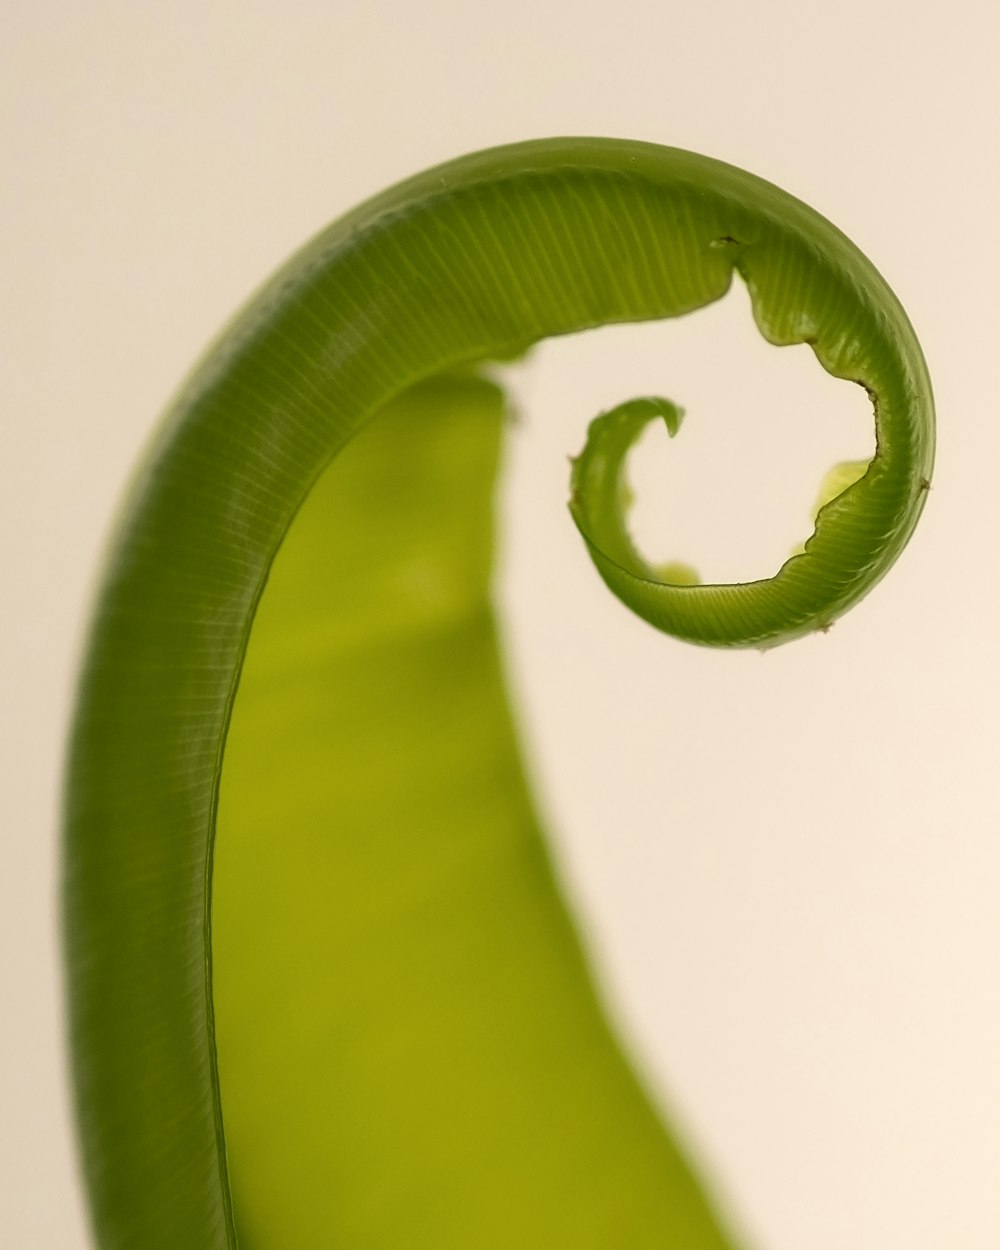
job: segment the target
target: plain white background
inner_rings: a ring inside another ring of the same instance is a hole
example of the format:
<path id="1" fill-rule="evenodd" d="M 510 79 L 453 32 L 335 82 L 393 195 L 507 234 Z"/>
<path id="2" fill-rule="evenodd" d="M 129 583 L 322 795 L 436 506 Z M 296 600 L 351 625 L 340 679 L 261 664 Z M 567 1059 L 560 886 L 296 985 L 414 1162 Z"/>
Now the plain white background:
<path id="1" fill-rule="evenodd" d="M 609 1001 L 651 1085 L 686 1128 L 742 1226 L 761 1250 L 976 1250 L 1000 1239 L 1000 1029 L 998 921 L 996 484 L 1000 445 L 996 412 L 998 21 L 992 0 L 924 6 L 880 0 L 579 4 L 517 0 L 486 9 L 451 0 L 283 3 L 8 0 L 0 65 L 2 380 L 2 875 L 0 881 L 0 1216 L 8 1246 L 81 1250 L 89 1243 L 75 1174 L 63 1068 L 55 905 L 60 760 L 73 680 L 103 537 L 130 467 L 178 381 L 209 338 L 276 264 L 327 221 L 398 178 L 476 147 L 553 134 L 620 135 L 691 148 L 751 169 L 806 199 L 853 237 L 891 280 L 917 327 L 934 376 L 940 419 L 939 464 L 923 525 L 892 576 L 829 634 L 765 656 L 703 653 L 659 637 L 609 598 L 590 569 L 564 509 L 566 462 L 594 412 L 634 393 L 666 392 L 689 409 L 676 443 L 652 436 L 636 456 L 637 530 L 653 555 L 692 558 L 708 576 L 749 577 L 772 571 L 808 529 L 808 507 L 826 465 L 871 450 L 871 419 L 860 390 L 825 377 L 805 349 L 767 349 L 751 329 L 744 291 L 681 323 L 603 331 L 542 348 L 515 383 L 523 416 L 513 435 L 504 498 L 503 608 L 528 742 L 562 867 Z"/>

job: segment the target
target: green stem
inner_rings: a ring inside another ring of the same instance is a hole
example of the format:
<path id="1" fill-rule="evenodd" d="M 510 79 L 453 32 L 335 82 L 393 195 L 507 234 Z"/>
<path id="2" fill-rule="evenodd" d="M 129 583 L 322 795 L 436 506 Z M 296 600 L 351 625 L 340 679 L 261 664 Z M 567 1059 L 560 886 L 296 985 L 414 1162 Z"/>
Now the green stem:
<path id="1" fill-rule="evenodd" d="M 574 475 L 573 510 L 603 579 L 631 608 L 660 628 L 705 644 L 768 646 L 828 625 L 882 577 L 914 529 L 932 469 L 932 399 L 925 366 L 909 322 L 881 276 L 833 226 L 784 192 L 739 170 L 686 152 L 621 141 L 571 139 L 529 143 L 469 156 L 404 182 L 328 228 L 268 283 L 205 358 L 178 398 L 139 476 L 115 535 L 80 687 L 66 788 L 64 922 L 75 1086 L 86 1176 L 100 1245 L 138 1250 L 232 1250 L 238 1222 L 245 1244 L 279 1250 L 282 1222 L 264 1240 L 233 1216 L 223 1124 L 231 1119 L 226 1071 L 220 1096 L 213 983 L 212 866 L 224 747 L 257 608 L 282 541 L 323 470 L 381 408 L 422 381 L 474 362 L 508 355 L 542 338 L 609 323 L 680 315 L 722 297 L 737 270 L 748 285 L 758 328 L 774 344 L 810 342 L 824 369 L 867 387 L 875 406 L 876 454 L 865 476 L 822 508 L 813 537 L 772 579 L 736 586 L 682 586 L 646 566 L 624 531 L 620 460 L 642 421 L 617 431 L 611 456 L 599 455 L 608 420 L 596 425 Z M 566 1218 L 574 1246 L 615 1244 L 613 1229 L 631 1228 L 629 1245 L 723 1246 L 724 1238 L 663 1125 L 654 1131 L 595 1008 L 534 838 L 515 760 L 492 797 L 521 813 L 511 837 L 528 859 L 553 970 L 541 998 L 520 997 L 515 1049 L 534 1036 L 540 1001 L 560 1002 L 599 1055 L 552 1109 L 554 1156 L 578 1132 L 566 1109 L 592 1096 L 601 1139 L 619 1133 L 642 1193 L 595 1182 L 614 1171 L 609 1159 L 576 1173 L 578 1190 L 600 1192 L 600 1216 L 583 1204 L 577 1220 L 530 1185 L 531 1164 L 514 1203 L 471 1182 L 452 1206 L 480 1228 L 462 1230 L 437 1203 L 427 1244 L 489 1246 L 488 1222 L 502 1231 L 505 1210 L 521 1200 L 529 1217 L 509 1244 L 557 1243 L 544 1220 Z M 413 607 L 430 582 L 416 594 L 388 591 L 355 621 L 358 664 L 374 677 L 387 658 L 364 640 L 414 630 Z M 354 511 L 335 514 L 345 540 L 362 540 L 366 519 L 386 510 L 420 455 L 400 432 L 384 453 L 399 475 L 394 487 L 366 479 Z M 452 622 L 481 621 L 483 657 L 467 678 L 494 683 L 483 515 L 473 562 L 460 566 L 476 591 Z M 420 515 L 460 492 L 465 468 L 455 462 L 451 477 L 414 501 Z M 491 684 L 478 713 L 508 743 L 505 711 Z M 337 741 L 359 736 L 371 714 L 363 697 Z M 437 428 L 420 404 L 392 430 Z M 365 1238 L 363 1220 L 329 1244 L 389 1245 Z M 306 1152 L 296 1156 L 304 1193 L 319 1189 Z M 425 1245 L 413 1222 L 392 1236 L 400 1247 Z M 442 536 L 473 514 L 457 502 Z M 509 881 L 510 900 L 524 897 L 526 876 Z M 412 1203 L 431 1221 L 425 1183 Z M 428 655 L 416 650 L 405 672 L 421 672 Z M 654 1210 L 656 1176 L 669 1199 Z M 471 807 L 446 817 L 464 829 Z M 392 532 L 405 545 L 409 522 Z"/>

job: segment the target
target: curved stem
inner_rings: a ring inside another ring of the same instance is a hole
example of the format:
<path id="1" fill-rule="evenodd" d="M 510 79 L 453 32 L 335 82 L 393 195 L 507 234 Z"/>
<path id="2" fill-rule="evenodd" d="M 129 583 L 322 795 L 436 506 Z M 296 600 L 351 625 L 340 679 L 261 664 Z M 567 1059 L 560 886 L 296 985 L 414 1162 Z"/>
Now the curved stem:
<path id="1" fill-rule="evenodd" d="M 680 315 L 723 296 L 736 269 L 748 283 L 758 327 L 774 343 L 810 342 L 824 369 L 867 387 L 875 402 L 877 453 L 867 475 L 822 509 L 813 539 L 770 580 L 732 587 L 681 587 L 652 580 L 615 538 L 615 472 L 593 475 L 595 437 L 578 472 L 576 513 L 602 577 L 628 605 L 659 627 L 703 644 L 767 646 L 827 625 L 882 577 L 913 530 L 932 468 L 932 401 L 924 362 L 906 317 L 880 275 L 834 227 L 784 192 L 734 168 L 686 152 L 619 141 L 570 139 L 529 143 L 470 156 L 400 184 L 327 229 L 267 284 L 212 350 L 181 392 L 140 474 L 115 536 L 81 683 L 66 788 L 64 911 L 74 1072 L 86 1172 L 101 1245 L 142 1249 L 235 1246 L 215 1052 L 211 933 L 212 861 L 223 749 L 254 615 L 276 553 L 298 510 L 327 464 L 388 401 L 421 380 L 473 361 L 506 355 L 540 339 L 602 324 Z"/>

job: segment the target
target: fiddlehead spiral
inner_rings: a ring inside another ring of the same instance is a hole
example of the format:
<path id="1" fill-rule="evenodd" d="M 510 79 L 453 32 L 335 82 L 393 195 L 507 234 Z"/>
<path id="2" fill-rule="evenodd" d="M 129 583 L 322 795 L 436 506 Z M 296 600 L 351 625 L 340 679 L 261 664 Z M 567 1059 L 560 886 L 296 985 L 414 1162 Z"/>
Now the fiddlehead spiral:
<path id="1" fill-rule="evenodd" d="M 771 580 L 727 588 L 657 584 L 627 537 L 618 494 L 618 469 L 629 440 L 650 415 L 678 416 L 664 400 L 633 403 L 600 420 L 574 472 L 574 511 L 606 582 L 648 621 L 700 643 L 767 646 L 825 625 L 873 586 L 897 556 L 917 521 L 932 460 L 932 407 L 925 365 L 907 319 L 879 274 L 831 225 L 782 191 L 728 166 L 673 149 L 604 140 L 554 140 L 479 153 L 403 183 L 326 230 L 263 289 L 186 384 L 145 467 L 115 538 L 80 689 L 66 792 L 65 925 L 74 1070 L 85 1165 L 100 1245 L 138 1250 L 233 1250 L 238 1225 L 245 1250 L 339 1243 L 431 1246 L 720 1247 L 728 1244 L 697 1181 L 639 1089 L 601 1015 L 546 863 L 505 708 L 489 595 L 490 491 L 499 426 L 499 396 L 465 367 L 544 338 L 602 324 L 680 315 L 723 296 L 736 269 L 747 283 L 760 332 L 773 343 L 809 342 L 826 370 L 867 387 L 875 402 L 876 454 L 866 474 L 822 509 L 813 538 Z M 217 821 L 220 829 L 220 875 L 212 884 Z M 378 416 L 326 476 L 324 468 Z"/>
<path id="2" fill-rule="evenodd" d="M 809 342 L 825 369 L 863 385 L 873 401 L 877 449 L 871 462 L 847 462 L 833 467 L 821 487 L 814 533 L 770 579 L 726 585 L 699 585 L 696 573 L 685 565 L 653 568 L 636 549 L 625 526 L 629 499 L 624 477 L 625 455 L 650 421 L 663 416 L 672 438 L 678 431 L 683 410 L 667 400 L 650 398 L 629 401 L 598 417 L 590 426 L 584 451 L 573 462 L 570 509 L 605 584 L 633 611 L 663 631 L 692 642 L 719 646 L 768 648 L 829 626 L 872 588 L 894 561 L 917 521 L 929 483 L 933 446 L 930 389 L 912 332 L 866 303 L 874 285 L 868 274 L 834 275 L 825 269 L 825 252 L 795 251 L 783 238 L 760 249 L 727 235 L 711 242 L 739 255 L 735 265 L 748 282 L 758 326 L 771 343 Z M 776 309 L 773 301 L 790 300 Z"/>

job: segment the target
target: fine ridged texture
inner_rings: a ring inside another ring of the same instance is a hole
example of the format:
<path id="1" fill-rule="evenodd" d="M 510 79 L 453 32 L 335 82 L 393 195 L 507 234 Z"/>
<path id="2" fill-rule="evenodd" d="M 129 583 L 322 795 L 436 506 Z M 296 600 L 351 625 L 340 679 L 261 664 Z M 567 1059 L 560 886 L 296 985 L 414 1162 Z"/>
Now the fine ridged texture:
<path id="1" fill-rule="evenodd" d="M 876 455 L 866 474 L 821 510 L 813 538 L 771 580 L 733 587 L 687 586 L 658 578 L 622 538 L 618 472 L 574 474 L 574 513 L 604 581 L 647 621 L 698 643 L 766 647 L 828 625 L 882 577 L 912 532 L 932 473 L 932 401 L 923 358 L 904 314 L 879 274 L 838 231 L 795 199 L 750 175 L 691 153 L 612 140 L 552 140 L 479 153 L 400 184 L 323 232 L 256 296 L 186 384 L 139 473 L 112 546 L 81 683 L 66 786 L 64 922 L 73 1064 L 83 1157 L 98 1244 L 108 1250 L 234 1250 L 322 1247 L 662 1246 L 714 1250 L 730 1245 L 680 1148 L 651 1110 L 603 1019 L 548 866 L 523 783 L 503 692 L 489 595 L 490 507 L 502 401 L 469 365 L 516 352 L 541 338 L 607 323 L 680 315 L 724 295 L 736 271 L 747 284 L 760 330 L 772 343 L 810 342 L 824 369 L 865 386 L 875 402 Z M 214 935 L 213 868 L 217 815 L 220 834 Z"/>

